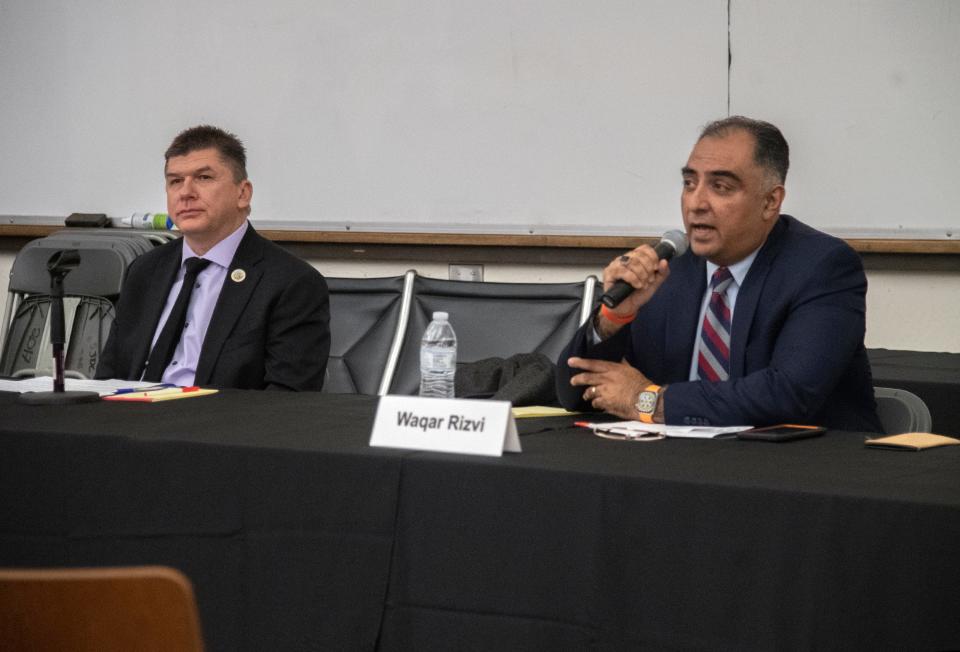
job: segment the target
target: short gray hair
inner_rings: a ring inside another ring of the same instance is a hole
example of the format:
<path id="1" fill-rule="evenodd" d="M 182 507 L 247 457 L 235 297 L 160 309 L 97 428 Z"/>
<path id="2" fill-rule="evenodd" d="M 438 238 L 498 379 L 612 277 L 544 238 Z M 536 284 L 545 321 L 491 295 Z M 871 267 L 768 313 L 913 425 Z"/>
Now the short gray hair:
<path id="1" fill-rule="evenodd" d="M 753 135 L 755 140 L 754 159 L 755 163 L 772 175 L 779 184 L 784 184 L 789 166 L 789 146 L 781 132 L 777 127 L 770 123 L 737 115 L 714 121 L 706 125 L 701 132 L 699 139 L 707 137 L 724 137 L 737 130 L 743 130 Z"/>

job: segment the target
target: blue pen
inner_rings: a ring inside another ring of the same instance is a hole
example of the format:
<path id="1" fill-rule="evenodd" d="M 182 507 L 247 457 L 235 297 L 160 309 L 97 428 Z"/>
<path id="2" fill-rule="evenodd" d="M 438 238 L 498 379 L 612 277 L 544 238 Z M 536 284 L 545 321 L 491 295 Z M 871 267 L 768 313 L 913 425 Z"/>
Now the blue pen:
<path id="1" fill-rule="evenodd" d="M 135 388 L 121 388 L 114 391 L 114 395 L 124 394 L 136 392 L 145 392 L 154 391 L 162 389 L 176 387 L 176 385 L 165 383 L 160 384 Z"/>

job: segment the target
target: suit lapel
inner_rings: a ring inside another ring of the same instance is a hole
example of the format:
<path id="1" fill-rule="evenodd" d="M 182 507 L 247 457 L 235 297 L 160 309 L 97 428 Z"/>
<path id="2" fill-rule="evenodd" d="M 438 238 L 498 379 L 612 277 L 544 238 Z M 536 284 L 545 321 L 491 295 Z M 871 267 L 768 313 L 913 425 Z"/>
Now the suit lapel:
<path id="1" fill-rule="evenodd" d="M 687 379 L 693 353 L 692 347 L 697 331 L 701 300 L 706 290 L 706 280 L 705 261 L 690 252 L 678 259 L 671 271 L 670 281 L 676 280 L 676 297 L 667 308 L 665 366 L 668 377 Z"/>
<path id="2" fill-rule="evenodd" d="M 777 222 L 750 268 L 737 296 L 731 328 L 730 378 L 739 378 L 744 376 L 745 366 L 745 347 L 749 337 L 750 329 L 771 264 L 782 246 L 782 235 L 787 222 L 781 217 Z"/>
<path id="3" fill-rule="evenodd" d="M 209 383 L 215 362 L 219 359 L 220 353 L 226 340 L 233 331 L 252 296 L 263 274 L 263 270 L 260 265 L 263 255 L 263 242 L 252 226 L 249 226 L 236 252 L 225 279 L 203 343 L 195 377 L 195 384 L 200 385 Z"/>
<path id="4" fill-rule="evenodd" d="M 178 239 L 168 249 L 164 258 L 159 261 L 154 272 L 150 274 L 156 281 L 148 284 L 147 289 L 141 300 L 143 320 L 141 323 L 146 327 L 137 330 L 139 336 L 136 342 L 131 360 L 132 368 L 128 377 L 139 379 L 143 372 L 149 355 L 152 340 L 172 287 L 179 271 L 182 259 L 182 239 Z"/>

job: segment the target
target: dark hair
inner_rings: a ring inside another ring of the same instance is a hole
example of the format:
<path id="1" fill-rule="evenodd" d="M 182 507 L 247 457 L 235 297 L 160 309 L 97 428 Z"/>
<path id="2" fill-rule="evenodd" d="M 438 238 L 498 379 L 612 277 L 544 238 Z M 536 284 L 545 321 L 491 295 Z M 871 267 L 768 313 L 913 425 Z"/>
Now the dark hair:
<path id="1" fill-rule="evenodd" d="M 743 130 L 753 135 L 755 140 L 754 161 L 762 168 L 773 174 L 781 185 L 785 182 L 789 165 L 789 146 L 779 129 L 770 123 L 737 115 L 714 121 L 705 126 L 700 135 L 700 139 L 707 137 L 721 137 L 729 135 L 732 131 Z"/>
<path id="2" fill-rule="evenodd" d="M 206 125 L 200 125 L 186 129 L 177 135 L 165 152 L 165 162 L 173 157 L 182 156 L 198 150 L 212 148 L 216 149 L 223 160 L 233 171 L 234 179 L 238 183 L 247 179 L 245 147 L 237 136 L 217 127 Z"/>

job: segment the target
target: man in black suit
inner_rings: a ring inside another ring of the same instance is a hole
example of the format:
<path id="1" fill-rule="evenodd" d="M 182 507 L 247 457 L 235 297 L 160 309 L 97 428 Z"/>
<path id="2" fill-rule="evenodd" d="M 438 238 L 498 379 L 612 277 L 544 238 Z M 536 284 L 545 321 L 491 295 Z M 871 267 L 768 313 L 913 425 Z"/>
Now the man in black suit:
<path id="1" fill-rule="evenodd" d="M 184 237 L 140 256 L 130 267 L 118 302 L 116 318 L 98 364 L 97 377 L 156 380 L 174 384 L 250 389 L 321 390 L 330 347 L 328 290 L 324 278 L 313 267 L 256 233 L 248 221 L 253 187 L 247 176 L 245 148 L 235 136 L 215 127 L 197 126 L 180 133 L 167 150 L 165 170 L 168 213 Z"/>

